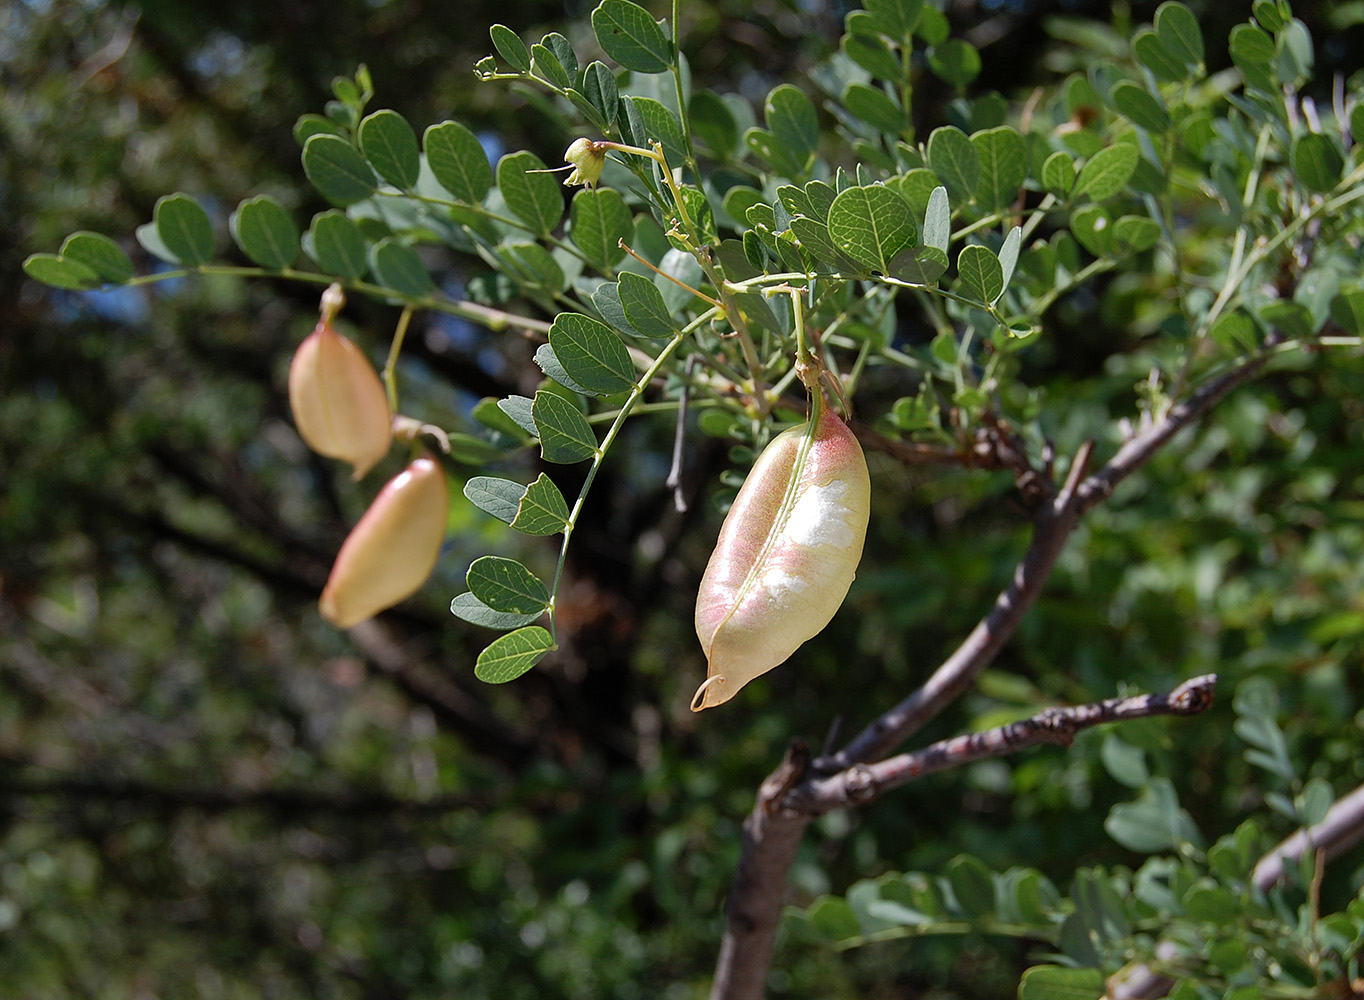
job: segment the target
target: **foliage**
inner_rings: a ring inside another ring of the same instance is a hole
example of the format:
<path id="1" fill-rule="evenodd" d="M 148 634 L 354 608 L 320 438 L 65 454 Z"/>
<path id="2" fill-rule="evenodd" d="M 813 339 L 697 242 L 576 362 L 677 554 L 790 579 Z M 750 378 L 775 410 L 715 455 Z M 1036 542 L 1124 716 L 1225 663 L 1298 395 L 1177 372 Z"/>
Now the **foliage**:
<path id="1" fill-rule="evenodd" d="M 1150 954 L 1156 927 L 1192 944 L 1251 913 L 1259 919 L 1255 946 L 1182 971 L 1206 990 L 1234 989 L 1278 966 L 1301 988 L 1344 974 L 1360 936 L 1355 876 L 1327 919 L 1301 922 L 1287 895 L 1257 897 L 1243 882 L 1271 821 L 1240 825 L 1269 773 L 1264 801 L 1297 824 L 1358 774 L 1359 538 L 1351 446 L 1358 436 L 1361 160 L 1358 80 L 1333 104 L 1312 94 L 1313 36 L 1285 4 L 1261 0 L 1227 40 L 1233 71 L 1208 74 L 1220 52 L 1184 6 L 1165 3 L 1135 35 L 1090 28 L 1115 55 L 1097 60 L 1057 47 L 1082 68 L 1031 95 L 971 92 L 984 62 L 934 5 L 884 0 L 848 14 L 836 52 L 751 103 L 694 84 L 671 25 L 625 0 L 603 0 L 583 32 L 550 31 L 533 44 L 498 24 L 477 75 L 551 124 L 537 147 L 558 150 L 583 135 L 615 142 L 599 186 L 564 196 L 541 154 L 521 149 L 488 161 L 483 128 L 453 119 L 420 130 L 376 100 L 369 72 L 336 80 L 326 112 L 295 123 L 304 175 L 327 204 L 299 223 L 308 198 L 286 189 L 242 197 L 233 212 L 182 192 L 157 200 L 134 245 L 84 230 L 25 262 L 28 274 L 88 304 L 97 285 L 138 289 L 200 273 L 231 315 L 250 302 L 242 277 L 320 289 L 334 281 L 389 307 L 357 314 L 400 330 L 387 373 L 412 415 L 452 431 L 450 472 L 473 507 L 525 534 L 522 540 L 457 504 L 440 592 L 457 565 L 467 588 L 451 606 L 466 623 L 508 630 L 439 639 L 464 677 L 520 684 L 441 718 L 452 734 L 412 736 L 376 720 L 405 711 L 370 693 L 360 734 L 327 733 L 302 770 L 264 769 L 301 788 L 322 762 L 394 795 L 453 795 L 448 813 L 428 820 L 399 809 L 404 849 L 423 864 L 433 842 L 466 852 L 447 888 L 477 902 L 456 916 L 432 896 L 421 919 L 396 920 L 396 892 L 316 903 L 319 862 L 269 861 L 297 883 L 298 934 L 351 979 L 420 984 L 413 993 L 638 995 L 645 969 L 666 967 L 681 996 L 704 978 L 710 915 L 717 912 L 741 790 L 789 732 L 820 730 L 834 709 L 865 719 L 966 630 L 1017 555 L 1017 528 L 1000 503 L 1018 472 L 990 449 L 1001 430 L 1016 435 L 1039 470 L 1089 437 L 1115 449 L 1131 424 L 1169 412 L 1210 376 L 1264 353 L 1273 356 L 1273 380 L 1096 512 L 1011 657 L 948 724 L 986 724 L 1041 702 L 1156 684 L 1221 662 L 1231 682 L 1260 673 L 1286 682 L 1293 725 L 1281 731 L 1253 681 L 1239 683 L 1237 735 L 1258 755 L 1229 761 L 1215 725 L 1178 737 L 1155 725 L 1081 744 L 1071 757 L 971 769 L 966 783 L 987 806 L 977 816 L 915 815 L 917 845 L 906 859 L 898 828 L 914 805 L 886 803 L 853 831 L 834 816 L 795 881 L 810 896 L 881 869 L 919 865 L 942 876 L 882 874 L 815 902 L 796 926 L 774 990 L 856 993 L 844 969 L 878 969 L 798 956 L 802 924 L 840 943 L 938 931 L 1022 932 L 1104 972 Z M 735 703 L 725 735 L 693 735 L 673 714 L 703 669 L 682 627 L 687 605 L 656 587 L 603 669 L 592 655 L 614 612 L 590 609 L 606 590 L 581 564 L 666 525 L 694 582 L 705 548 L 662 515 L 664 415 L 689 403 L 693 481 L 717 460 L 693 429 L 723 444 L 740 468 L 803 406 L 792 361 L 798 326 L 811 328 L 872 449 L 943 469 L 932 475 L 873 455 L 874 552 L 827 639 Z M 453 407 L 431 388 L 434 359 L 400 334 L 422 313 L 497 347 L 456 378 L 494 389 Z M 233 391 L 210 394 L 170 462 L 229 432 L 235 449 L 258 434 L 259 363 Z M 23 829 L 16 908 L 76 906 L 85 875 L 45 904 L 39 888 L 53 869 L 41 821 Z M 171 503 L 182 538 L 235 543 L 243 508 L 196 510 L 182 491 Z M 583 761 L 562 748 L 516 779 L 540 712 L 572 746 L 599 741 Z M 310 510 L 329 469 L 281 474 L 273 505 Z M 1102 816 L 1123 848 L 1177 855 L 1073 871 L 1077 856 L 1102 850 Z M 186 839 L 247 850 L 256 818 L 209 819 Z M 226 587 L 225 615 L 263 630 L 269 586 Z M 69 951 L 56 934 L 25 926 L 33 959 L 11 971 L 35 978 Z M 165 651 L 115 618 L 82 626 L 105 646 Z M 512 719 L 519 736 L 471 751 L 470 714 Z M 11 401 L 8 423 L 31 421 L 38 448 L 68 415 Z M 334 539 L 285 538 L 314 568 L 289 586 L 306 594 Z M 147 404 L 152 438 L 185 406 L 168 384 Z M 1100 767 L 1137 792 L 1133 803 L 1104 803 Z M 62 840 L 61 866 L 97 870 L 89 847 Z M 129 852 L 155 823 L 135 816 L 114 840 Z M 86 897 L 94 923 L 117 925 L 117 901 Z M 923 950 L 923 978 L 945 977 L 953 959 Z M 393 769 L 431 759 L 442 766 L 426 784 Z M 594 713 L 577 707 L 613 685 L 629 694 Z M 1149 837 L 1150 818 L 1178 817 L 1177 838 Z M 621 731 L 636 765 L 611 777 Z M 1009 868 L 1045 845 L 1047 872 Z M 624 525 L 602 528 L 616 502 L 633 496 Z M 1204 854 L 1192 834 L 1233 829 Z M 244 352 L 288 353 L 278 333 Z M 310 636 L 306 645 L 343 656 L 337 638 Z M 350 846 L 363 866 L 384 838 Z M 301 962 L 285 947 L 262 970 Z M 74 993 L 93 970 L 63 971 Z M 673 861 L 715 852 L 677 876 Z M 113 483 L 138 477 L 111 460 Z M 558 533 L 557 554 L 534 541 Z"/>

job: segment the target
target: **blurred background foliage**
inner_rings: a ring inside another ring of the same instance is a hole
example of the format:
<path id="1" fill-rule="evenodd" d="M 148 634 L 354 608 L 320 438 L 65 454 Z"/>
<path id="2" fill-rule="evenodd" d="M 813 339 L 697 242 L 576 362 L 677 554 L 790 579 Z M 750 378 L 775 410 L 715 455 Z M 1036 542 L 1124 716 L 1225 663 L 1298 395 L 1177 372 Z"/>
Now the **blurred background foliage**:
<path id="1" fill-rule="evenodd" d="M 722 711 L 692 717 L 686 702 L 705 669 L 691 629 L 691 598 L 719 519 L 710 499 L 726 461 L 721 444 L 692 435 L 685 516 L 661 486 L 671 422 L 638 422 L 580 524 L 561 621 L 566 648 L 517 684 L 489 689 L 471 677 L 479 639 L 445 610 L 471 557 L 490 548 L 488 518 L 457 503 L 438 576 L 413 602 L 347 635 L 324 626 L 313 606 L 335 550 L 370 494 L 301 446 L 286 415 L 286 360 L 316 318 L 314 291 L 218 278 L 114 293 L 60 293 L 24 279 L 19 261 L 83 227 L 126 238 L 169 190 L 189 191 L 221 221 L 242 197 L 268 191 L 300 215 L 325 207 L 303 183 L 291 123 L 327 100 L 329 79 L 367 62 L 383 105 L 422 125 L 453 116 L 481 133 L 492 152 L 526 146 L 551 163 L 566 143 L 523 98 L 473 80 L 492 22 L 586 38 L 587 4 L 341 0 L 275 4 L 18 0 L 0 8 L 0 554 L 0 997 L 689 998 L 706 992 L 742 815 L 791 736 L 819 744 L 835 716 L 856 727 L 906 692 L 962 638 L 1004 583 L 1027 537 L 1006 476 L 904 468 L 876 454 L 870 553 L 845 609 L 821 637 Z M 1261 800 L 1270 787 L 1231 733 L 1231 691 L 1247 677 L 1272 679 L 1299 773 L 1327 777 L 1340 793 L 1363 780 L 1364 357 L 1340 351 L 1297 359 L 1234 398 L 1090 516 L 1022 632 L 975 692 L 925 735 L 934 739 L 1052 705 L 1168 686 L 1211 669 L 1222 675 L 1220 704 L 1209 717 L 1126 727 L 1211 840 L 1255 815 L 1277 836 Z M 994 865 L 1032 864 L 1064 885 L 1078 864 L 1137 862 L 1103 833 L 1108 808 L 1134 794 L 1104 772 L 1097 731 L 1068 751 L 1044 750 L 924 781 L 862 812 L 821 819 L 794 873 L 796 903 L 887 869 L 934 869 L 965 850 Z M 1133 409 L 1149 366 L 1139 297 L 1102 284 L 1069 297 L 1028 375 L 1065 419 L 1051 429 L 1063 454 Z M 836 952 L 791 941 L 777 953 L 774 997 L 1012 996 L 1027 949 L 981 938 L 943 938 Z M 685 2 L 680 35 L 698 85 L 760 99 L 776 82 L 799 79 L 837 41 L 843 8 L 823 1 Z M 1011 99 L 1102 50 L 1155 5 L 963 2 L 948 14 L 985 54 L 980 82 Z M 432 318 L 409 339 L 404 408 L 453 429 L 466 429 L 477 398 L 533 390 L 532 344 Z M 1364 62 L 1359 4 L 1296 4 L 1317 39 L 1320 82 Z M 395 314 L 358 300 L 345 312 L 350 331 L 378 357 Z M 1216 69 L 1240 4 L 1198 5 Z M 1352 897 L 1364 879 L 1364 853 L 1333 867 L 1326 901 Z M 936 124 L 951 94 L 924 89 L 915 115 Z M 879 417 L 874 383 L 860 413 Z"/>

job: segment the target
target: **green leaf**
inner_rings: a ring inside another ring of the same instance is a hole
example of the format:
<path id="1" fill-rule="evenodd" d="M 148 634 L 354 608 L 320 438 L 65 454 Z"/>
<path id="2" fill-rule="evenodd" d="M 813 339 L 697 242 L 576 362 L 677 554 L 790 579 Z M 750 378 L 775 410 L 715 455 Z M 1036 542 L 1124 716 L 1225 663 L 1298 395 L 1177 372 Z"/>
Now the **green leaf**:
<path id="1" fill-rule="evenodd" d="M 506 413 L 498 404 L 498 400 L 491 397 L 484 397 L 476 403 L 471 412 L 475 420 L 493 432 L 508 437 L 517 442 L 523 443 L 531 436 L 520 424 Z"/>
<path id="2" fill-rule="evenodd" d="M 309 138 L 318 134 L 327 134 L 344 137 L 346 132 L 341 125 L 324 116 L 316 114 L 304 114 L 297 119 L 292 131 L 293 137 L 301 149 Z"/>
<path id="3" fill-rule="evenodd" d="M 379 176 L 400 190 L 410 190 L 416 183 L 420 173 L 420 153 L 416 136 L 410 124 L 397 112 L 385 109 L 370 114 L 360 123 L 357 138 L 361 151 Z"/>
<path id="4" fill-rule="evenodd" d="M 980 859 L 967 855 L 959 855 L 947 863 L 945 874 L 961 911 L 968 917 L 982 917 L 993 913 L 995 908 L 995 898 L 993 878 L 990 870 Z"/>
<path id="5" fill-rule="evenodd" d="M 592 292 L 592 304 L 605 323 L 617 331 L 631 337 L 640 337 L 640 333 L 631 325 L 626 317 L 621 301 L 618 284 L 611 282 L 603 282 Z"/>
<path id="6" fill-rule="evenodd" d="M 1007 289 L 1015 269 L 1020 253 L 1022 233 L 1020 227 L 1014 226 L 1007 234 L 1001 246 L 998 256 L 1002 271 L 1002 279 L 1005 290 Z"/>
<path id="7" fill-rule="evenodd" d="M 554 351 L 553 347 L 547 343 L 539 346 L 534 355 L 534 361 L 548 377 L 559 385 L 575 393 L 583 395 L 595 395 L 591 391 L 575 382 L 563 367 Z"/>
<path id="8" fill-rule="evenodd" d="M 548 335 L 549 343 L 563 368 L 574 381 L 592 393 L 607 395 L 632 389 L 635 383 L 635 371 L 628 352 L 617 335 L 601 322 L 581 314 L 564 312 L 558 315 L 552 324 Z"/>
<path id="9" fill-rule="evenodd" d="M 917 244 L 917 231 L 908 202 L 891 189 L 881 185 L 868 187 L 853 187 L 839 194 L 830 206 L 828 222 L 829 234 L 835 245 L 862 266 L 887 274 L 891 274 L 891 262 L 900 252 Z"/>
<path id="10" fill-rule="evenodd" d="M 802 91 L 790 84 L 782 84 L 772 90 L 768 95 L 764 105 L 764 119 L 767 127 L 780 143 L 807 169 L 817 149 L 819 137 L 819 125 L 814 105 Z"/>
<path id="11" fill-rule="evenodd" d="M 565 278 L 562 268 L 547 249 L 539 243 L 517 242 L 497 248 L 496 252 L 506 265 L 505 273 L 529 289 L 539 290 L 551 295 L 559 293 L 565 286 Z"/>
<path id="12" fill-rule="evenodd" d="M 975 146 L 965 134 L 954 126 L 943 126 L 934 130 L 930 135 L 927 147 L 927 165 L 948 189 L 949 194 L 954 202 L 963 204 L 973 201 L 980 181 L 981 169 L 979 154 Z"/>
<path id="13" fill-rule="evenodd" d="M 986 247 L 972 244 L 963 248 L 957 260 L 958 280 L 956 290 L 982 303 L 993 304 L 1004 291 L 1003 267 L 995 254 Z"/>
<path id="14" fill-rule="evenodd" d="M 473 561 L 466 575 L 466 582 L 471 592 L 492 610 L 520 614 L 545 611 L 549 603 L 549 594 L 544 584 L 524 565 L 513 559 L 497 556 L 483 556 Z"/>
<path id="15" fill-rule="evenodd" d="M 643 73 L 660 73 L 670 69 L 673 59 L 673 45 L 648 11 L 629 0 L 604 0 L 591 14 L 591 24 L 603 51 L 624 68 Z"/>
<path id="16" fill-rule="evenodd" d="M 430 294 L 435 287 L 427 268 L 415 250 L 393 237 L 386 237 L 371 248 L 369 256 L 370 267 L 379 283 L 405 298 L 418 299 Z"/>
<path id="17" fill-rule="evenodd" d="M 654 282 L 638 274 L 627 272 L 621 274 L 618 285 L 619 299 L 626 321 L 640 336 L 651 339 L 670 339 L 676 332 L 677 326 L 660 292 Z"/>
<path id="18" fill-rule="evenodd" d="M 483 650 L 478 657 L 475 668 L 475 677 L 487 683 L 505 683 L 520 677 L 534 666 L 547 653 L 557 648 L 550 633 L 540 626 L 527 626 L 500 637 Z"/>
<path id="19" fill-rule="evenodd" d="M 1283 16 L 1280 12 L 1278 0 L 1255 0 L 1252 4 L 1252 14 L 1262 27 L 1271 32 L 1277 32 L 1285 23 Z"/>
<path id="20" fill-rule="evenodd" d="M 1258 348 L 1258 338 L 1254 320 L 1244 312 L 1237 310 L 1223 315 L 1217 320 L 1209 331 L 1209 336 L 1224 349 L 1234 354 L 1248 353 Z"/>
<path id="21" fill-rule="evenodd" d="M 456 463 L 478 467 L 506 459 L 508 455 L 505 449 L 480 436 L 457 432 L 451 432 L 446 434 L 451 447 L 450 458 Z"/>
<path id="22" fill-rule="evenodd" d="M 153 218 L 156 231 L 165 247 L 182 263 L 190 267 L 204 265 L 212 258 L 214 246 L 212 223 L 207 213 L 189 195 L 175 194 L 160 198 L 155 204 Z"/>
<path id="23" fill-rule="evenodd" d="M 333 209 L 316 215 L 311 224 L 306 248 L 309 254 L 324 271 L 348 281 L 358 281 L 368 272 L 368 261 L 365 239 L 357 224 L 342 211 Z"/>
<path id="24" fill-rule="evenodd" d="M 108 237 L 95 232 L 79 231 L 67 237 L 60 250 L 60 256 L 86 266 L 95 273 L 102 283 L 123 284 L 133 277 L 134 271 L 131 260 L 118 244 Z"/>
<path id="25" fill-rule="evenodd" d="M 721 97 L 711 91 L 698 91 L 692 95 L 688 108 L 688 118 L 693 134 L 720 159 L 728 159 L 733 153 L 740 137 L 738 125 L 731 110 Z"/>
<path id="26" fill-rule="evenodd" d="M 1311 336 L 1314 331 L 1313 319 L 1310 310 L 1305 306 L 1297 302 L 1279 300 L 1270 302 L 1259 308 L 1259 316 L 1266 324 L 1279 330 L 1291 339 L 1304 339 Z"/>
<path id="27" fill-rule="evenodd" d="M 1277 79 L 1271 67 L 1275 52 L 1275 44 L 1273 38 L 1259 27 L 1249 24 L 1238 24 L 1232 30 L 1229 37 L 1229 52 L 1235 65 L 1240 69 L 1246 84 L 1266 93 L 1275 93 L 1278 89 Z"/>
<path id="28" fill-rule="evenodd" d="M 863 5 L 870 15 L 878 31 L 901 43 L 907 43 L 918 25 L 924 12 L 924 0 L 865 0 Z"/>
<path id="29" fill-rule="evenodd" d="M 1027 175 L 1028 163 L 1027 151 L 1022 136 L 1012 128 L 1005 126 L 977 133 L 969 138 L 977 152 L 980 164 L 979 184 L 977 194 L 980 204 L 988 210 L 999 211 L 1010 205 L 1016 198 Z"/>
<path id="30" fill-rule="evenodd" d="M 510 526 L 528 535 L 545 536 L 561 532 L 568 522 L 569 510 L 563 495 L 546 474 L 542 474 L 526 488 Z"/>
<path id="31" fill-rule="evenodd" d="M 506 631 L 531 623 L 542 615 L 543 611 L 526 614 L 518 614 L 496 611 L 490 608 L 469 591 L 456 596 L 452 601 L 450 609 L 453 614 L 466 621 L 482 627 Z"/>
<path id="32" fill-rule="evenodd" d="M 614 124 L 619 108 L 619 94 L 616 79 L 610 68 L 600 61 L 594 61 L 586 67 L 582 82 L 582 92 L 591 106 L 600 115 L 602 128 L 609 128 Z"/>
<path id="33" fill-rule="evenodd" d="M 372 168 L 358 150 L 344 139 L 334 135 L 318 134 L 309 139 L 302 152 L 302 163 L 306 175 L 315 188 L 326 198 L 338 206 L 345 207 L 370 197 L 378 188 Z"/>
<path id="34" fill-rule="evenodd" d="M 1106 993 L 1106 984 L 1103 972 L 1095 968 L 1072 968 L 1055 965 L 1042 965 L 1033 967 L 1024 972 L 1018 988 L 1018 1000 L 1097 1000 Z"/>
<path id="35" fill-rule="evenodd" d="M 1161 44 L 1155 32 L 1148 28 L 1137 32 L 1132 41 L 1133 52 L 1140 64 L 1148 69 L 1162 82 L 1182 82 L 1187 75 L 1183 64 Z"/>
<path id="36" fill-rule="evenodd" d="M 633 217 L 622 196 L 614 190 L 604 188 L 595 190 L 581 190 L 574 197 L 571 204 L 569 237 L 598 270 L 607 271 L 626 254 L 619 242 L 631 235 L 633 224 Z"/>
<path id="37" fill-rule="evenodd" d="M 83 290 L 97 287 L 101 282 L 100 277 L 92 267 L 78 260 L 48 253 L 37 253 L 29 256 L 23 263 L 23 270 L 29 277 L 51 287 L 69 290 Z"/>
<path id="38" fill-rule="evenodd" d="M 1113 250 L 1113 228 L 1111 219 L 1106 211 L 1100 205 L 1088 204 L 1078 208 L 1072 212 L 1070 228 L 1077 242 L 1096 257 L 1103 257 Z"/>
<path id="39" fill-rule="evenodd" d="M 946 251 L 933 246 L 919 247 L 912 255 L 901 253 L 892 263 L 894 276 L 902 280 L 919 284 L 932 285 L 949 268 L 950 260 Z"/>
<path id="40" fill-rule="evenodd" d="M 1296 137 L 1291 145 L 1290 160 L 1294 173 L 1308 190 L 1322 193 L 1330 191 L 1340 180 L 1345 162 L 1335 143 L 1328 136 L 1318 133 L 1306 133 Z"/>
<path id="41" fill-rule="evenodd" d="M 1185 5 L 1174 0 L 1167 0 L 1158 7 L 1154 17 L 1155 32 L 1163 48 L 1172 56 L 1188 67 L 1192 67 L 1202 62 L 1204 55 L 1204 44 L 1202 34 L 1196 17 Z"/>
<path id="42" fill-rule="evenodd" d="M 657 100 L 644 97 L 628 97 L 623 99 L 627 108 L 637 112 L 644 130 L 642 145 L 647 145 L 648 140 L 656 140 L 662 144 L 665 155 L 674 166 L 685 158 L 685 139 L 677 118 L 670 109 Z"/>
<path id="43" fill-rule="evenodd" d="M 1130 81 L 1121 81 L 1114 86 L 1110 94 L 1110 102 L 1115 109 L 1133 123 L 1150 132 L 1158 134 L 1163 133 L 1171 127 L 1172 121 L 1168 112 L 1161 102 L 1142 86 Z"/>
<path id="44" fill-rule="evenodd" d="M 856 916 L 846 902 L 838 897 L 826 895 L 818 898 L 812 903 L 807 912 L 807 918 L 814 930 L 829 940 L 836 942 L 861 936 L 861 928 Z"/>
<path id="45" fill-rule="evenodd" d="M 552 174 L 532 172 L 545 170 L 545 165 L 534 153 L 522 151 L 503 156 L 497 165 L 496 176 L 499 189 L 510 211 L 539 235 L 548 235 L 558 224 L 563 214 L 564 205 L 561 184 Z"/>
<path id="46" fill-rule="evenodd" d="M 1364 332 L 1364 288 L 1340 292 L 1331 300 L 1329 310 L 1332 321 L 1346 333 L 1352 335 L 1359 335 Z"/>
<path id="47" fill-rule="evenodd" d="M 523 73 L 528 72 L 531 65 L 529 50 L 520 37 L 511 29 L 501 24 L 493 24 L 490 29 L 491 40 L 495 49 L 512 68 Z"/>
<path id="48" fill-rule="evenodd" d="M 577 77 L 579 65 L 576 54 L 571 43 L 564 35 L 558 32 L 549 32 L 541 39 L 541 44 L 550 50 L 569 77 Z"/>
<path id="49" fill-rule="evenodd" d="M 1188 813 L 1180 807 L 1172 784 L 1165 778 L 1155 778 L 1141 793 L 1134 802 L 1116 804 L 1110 811 L 1103 827 L 1114 840 L 1127 849 L 1143 853 L 1151 853 L 1175 848 L 1182 843 L 1198 843 L 1200 839 L 1197 829 Z"/>
<path id="50" fill-rule="evenodd" d="M 475 476 L 468 480 L 463 489 L 463 494 L 474 506 L 506 523 L 510 524 L 516 516 L 519 506 L 527 488 L 522 484 L 502 478 L 483 476 Z"/>
<path id="51" fill-rule="evenodd" d="M 848 84 L 842 95 L 842 104 L 855 116 L 880 131 L 896 136 L 906 128 L 906 116 L 897 103 L 882 90 L 859 82 Z"/>
<path id="52" fill-rule="evenodd" d="M 1103 201 L 1119 193 L 1127 183 L 1136 168 L 1140 152 L 1135 146 L 1124 143 L 1102 149 L 1089 158 L 1077 176 L 1073 192 L 1073 196 L 1087 195 L 1095 201 Z"/>
<path id="53" fill-rule="evenodd" d="M 929 198 L 925 212 L 922 238 L 924 246 L 931 246 L 946 252 L 950 242 L 951 231 L 950 208 L 947 190 L 943 185 L 934 188 Z"/>
<path id="54" fill-rule="evenodd" d="M 296 225 L 282 206 L 270 197 L 261 195 L 242 202 L 231 216 L 229 228 L 234 239 L 247 257 L 263 267 L 274 270 L 282 270 L 290 266 L 298 256 L 300 235 Z"/>
<path id="55" fill-rule="evenodd" d="M 597 452 L 597 443 L 593 429 L 579 408 L 556 392 L 542 389 L 535 394 L 532 410 L 536 433 L 541 443 L 542 457 L 547 461 L 559 464 L 571 464 L 593 457 Z"/>
<path id="56" fill-rule="evenodd" d="M 1100 749 L 1100 757 L 1108 773 L 1116 780 L 1130 788 L 1140 789 L 1150 780 L 1150 772 L 1147 766 L 1145 751 L 1124 740 L 1115 733 L 1109 732 L 1105 737 Z"/>
<path id="57" fill-rule="evenodd" d="M 555 52 L 542 42 L 533 44 L 530 48 L 532 59 L 532 70 L 558 90 L 567 90 L 574 82 Z"/>
<path id="58" fill-rule="evenodd" d="M 1119 251 L 1133 253 L 1141 252 L 1157 244 L 1161 236 L 1161 227 L 1157 222 L 1149 218 L 1131 215 L 1125 215 L 1115 221 L 1113 233 L 1113 247 Z"/>
<path id="59" fill-rule="evenodd" d="M 493 172 L 485 150 L 473 132 L 459 122 L 447 121 L 427 128 L 423 137 L 423 144 L 429 166 L 436 179 L 455 199 L 472 204 L 480 203 L 493 184 Z"/>
<path id="60" fill-rule="evenodd" d="M 533 400 L 527 397 L 517 395 L 513 395 L 497 401 L 497 407 L 510 418 L 531 437 L 538 437 L 538 428 L 533 418 Z"/>
<path id="61" fill-rule="evenodd" d="M 845 34 L 841 42 L 842 51 L 847 58 L 876 78 L 894 82 L 904 80 L 905 70 L 899 58 L 881 38 L 857 34 Z"/>
<path id="62" fill-rule="evenodd" d="M 982 65 L 980 54 L 974 46 L 962 39 L 952 38 L 930 48 L 928 58 L 930 68 L 937 76 L 962 91 L 979 75 Z"/>

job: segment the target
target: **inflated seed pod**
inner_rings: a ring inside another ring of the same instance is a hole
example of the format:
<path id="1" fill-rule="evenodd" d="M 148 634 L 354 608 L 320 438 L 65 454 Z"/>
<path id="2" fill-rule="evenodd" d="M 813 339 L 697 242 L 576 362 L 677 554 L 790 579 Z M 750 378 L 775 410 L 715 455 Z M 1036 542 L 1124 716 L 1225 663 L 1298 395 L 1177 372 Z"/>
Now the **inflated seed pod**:
<path id="1" fill-rule="evenodd" d="M 384 386 L 368 359 L 354 343 L 336 331 L 326 317 L 298 347 L 289 370 L 289 397 L 294 420 L 300 436 L 312 450 L 324 456 L 343 460 L 353 464 L 353 478 L 358 480 L 386 455 L 391 444 L 392 420 Z"/>
<path id="2" fill-rule="evenodd" d="M 760 455 L 728 513 L 700 586 L 695 615 L 696 631 L 708 658 L 708 675 L 691 702 L 693 712 L 718 705 L 732 698 L 746 683 L 786 660 L 800 645 L 826 627 L 848 592 L 862 553 L 869 518 L 870 484 L 866 462 L 856 438 L 836 414 L 819 404 L 813 421 L 778 434 Z"/>
<path id="3" fill-rule="evenodd" d="M 445 472 L 434 458 L 421 457 L 387 483 L 343 543 L 319 601 L 319 610 L 325 619 L 340 628 L 349 628 L 406 598 L 421 587 L 435 566 L 445 532 L 449 498 Z"/>

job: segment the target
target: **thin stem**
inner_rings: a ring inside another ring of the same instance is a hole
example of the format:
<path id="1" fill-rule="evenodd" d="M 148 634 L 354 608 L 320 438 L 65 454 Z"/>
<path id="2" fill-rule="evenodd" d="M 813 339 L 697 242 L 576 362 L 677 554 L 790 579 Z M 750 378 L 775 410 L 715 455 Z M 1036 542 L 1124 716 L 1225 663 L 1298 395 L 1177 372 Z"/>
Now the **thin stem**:
<path id="1" fill-rule="evenodd" d="M 382 375 L 391 414 L 398 414 L 398 399 L 396 377 L 396 366 L 413 312 L 413 306 L 409 304 L 403 308 L 396 327 Z"/>
<path id="2" fill-rule="evenodd" d="M 567 555 L 574 531 L 593 483 L 604 462 L 605 457 L 624 424 L 634 411 L 645 389 L 649 385 L 688 336 L 713 317 L 714 311 L 707 311 L 677 332 L 661 351 L 649 367 L 636 381 L 594 453 L 590 467 L 564 527 L 561 547 L 553 579 L 549 612 L 549 632 L 557 638 L 557 598 L 566 564 Z"/>

